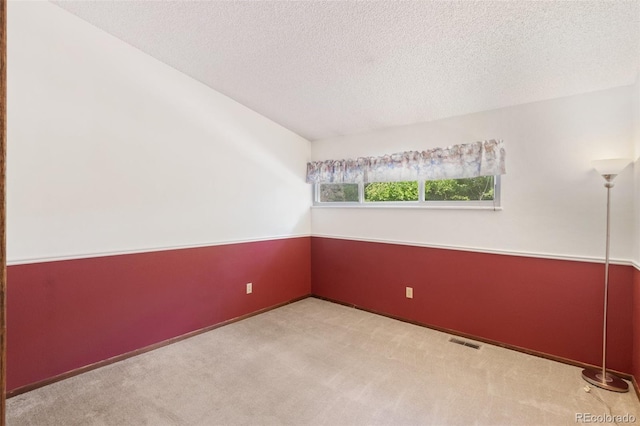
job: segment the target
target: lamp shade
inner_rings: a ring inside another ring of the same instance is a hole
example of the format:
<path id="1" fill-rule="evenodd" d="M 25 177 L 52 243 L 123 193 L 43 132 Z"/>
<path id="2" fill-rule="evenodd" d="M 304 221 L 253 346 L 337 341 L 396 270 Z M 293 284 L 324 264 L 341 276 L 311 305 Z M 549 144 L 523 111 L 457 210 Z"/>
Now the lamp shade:
<path id="1" fill-rule="evenodd" d="M 608 159 L 598 160 L 592 161 L 592 164 L 598 173 L 604 176 L 607 175 L 617 175 L 627 166 L 632 163 L 632 160 L 623 158 L 622 159 L 618 158 L 619 159 Z"/>

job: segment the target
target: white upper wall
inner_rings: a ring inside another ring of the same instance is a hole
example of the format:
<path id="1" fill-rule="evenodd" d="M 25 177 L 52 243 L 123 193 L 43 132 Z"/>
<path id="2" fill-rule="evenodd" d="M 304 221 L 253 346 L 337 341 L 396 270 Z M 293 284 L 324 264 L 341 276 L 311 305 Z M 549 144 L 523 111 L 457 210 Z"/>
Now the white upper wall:
<path id="1" fill-rule="evenodd" d="M 310 234 L 309 187 L 304 181 L 305 166 L 310 154 L 310 142 L 48 2 L 8 2 L 8 263 L 185 246 L 189 246 Z"/>
<path id="2" fill-rule="evenodd" d="M 8 263 L 210 244 L 310 234 L 310 187 L 304 183 L 304 169 L 312 148 L 306 140 L 152 58 L 48 2 L 8 2 Z M 312 209 L 312 234 L 558 256 L 602 258 L 604 247 L 605 192 L 600 177 L 590 168 L 591 159 L 640 155 L 640 85 L 631 86 L 436 121 L 313 142 L 312 160 L 373 155 L 495 138 L 506 140 L 508 174 L 503 177 L 503 211 L 360 209 Z M 640 262 L 640 168 L 636 162 L 635 172 L 628 169 L 617 178 L 613 194 L 612 257 Z"/>
<path id="3" fill-rule="evenodd" d="M 633 156 L 633 85 L 619 88 L 418 124 L 387 129 L 375 132 L 315 141 L 312 145 L 312 160 L 337 159 L 423 149 L 495 138 L 505 140 L 507 156 L 507 173 L 502 179 L 502 211 L 404 209 L 382 208 L 312 208 L 312 235 L 391 241 L 406 243 L 560 257 L 599 259 L 604 258 L 606 198 L 604 181 L 590 165 L 593 159 Z M 611 253 L 613 259 L 629 261 L 633 253 L 633 171 L 628 168 L 616 178 L 616 185 L 612 192 L 612 226 Z"/>
<path id="4" fill-rule="evenodd" d="M 635 222 L 634 230 L 633 259 L 637 268 L 640 269 L 640 72 L 638 72 L 635 85 L 634 86 L 634 92 L 633 96 L 634 100 L 634 144 L 635 148 L 634 157 L 635 162 L 634 167 L 635 182 L 634 191 L 634 216 Z"/>

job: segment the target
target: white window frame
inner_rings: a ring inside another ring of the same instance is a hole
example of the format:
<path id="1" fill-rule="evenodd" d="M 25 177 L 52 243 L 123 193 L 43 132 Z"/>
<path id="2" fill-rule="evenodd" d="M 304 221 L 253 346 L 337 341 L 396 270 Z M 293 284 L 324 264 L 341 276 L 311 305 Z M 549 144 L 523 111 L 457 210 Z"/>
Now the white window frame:
<path id="1" fill-rule="evenodd" d="M 364 183 L 358 183 L 358 188 L 359 202 L 320 202 L 319 182 L 312 185 L 313 208 L 414 208 L 437 209 L 465 209 L 488 210 L 502 210 L 501 203 L 501 175 L 494 175 L 494 200 L 488 200 L 456 201 L 451 200 L 445 201 L 428 201 L 424 199 L 425 180 L 419 180 L 418 185 L 419 201 L 364 201 Z"/>

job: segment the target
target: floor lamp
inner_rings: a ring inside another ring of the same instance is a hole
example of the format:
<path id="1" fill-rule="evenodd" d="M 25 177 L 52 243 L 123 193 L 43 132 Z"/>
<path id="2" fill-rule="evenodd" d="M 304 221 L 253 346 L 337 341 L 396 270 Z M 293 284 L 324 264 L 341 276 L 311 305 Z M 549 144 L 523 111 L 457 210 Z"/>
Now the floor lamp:
<path id="1" fill-rule="evenodd" d="M 611 189 L 614 185 L 613 181 L 620 172 L 631 163 L 631 160 L 625 159 L 610 159 L 593 161 L 593 165 L 597 172 L 601 174 L 605 180 L 604 185 L 607 189 L 606 239 L 605 264 L 604 291 L 604 309 L 603 332 L 602 357 L 602 369 L 584 369 L 581 376 L 588 382 L 598 387 L 608 390 L 618 392 L 628 392 L 628 384 L 620 378 L 606 371 L 607 318 L 608 298 L 609 270 L 610 232 L 610 193 Z"/>

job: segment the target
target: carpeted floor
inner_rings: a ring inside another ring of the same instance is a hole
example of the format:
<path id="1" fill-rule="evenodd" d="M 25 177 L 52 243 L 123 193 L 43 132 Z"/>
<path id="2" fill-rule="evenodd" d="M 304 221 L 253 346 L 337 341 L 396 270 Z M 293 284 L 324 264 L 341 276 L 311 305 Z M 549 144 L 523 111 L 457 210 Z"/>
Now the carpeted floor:
<path id="1" fill-rule="evenodd" d="M 7 405 L 7 425 L 118 425 L 553 425 L 576 425 L 577 416 L 631 415 L 640 423 L 640 404 L 634 392 L 619 394 L 593 388 L 587 393 L 578 368 L 485 344 L 478 350 L 448 342 L 449 335 L 313 298 L 309 298 L 162 348 L 10 399 Z"/>

